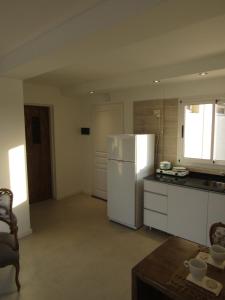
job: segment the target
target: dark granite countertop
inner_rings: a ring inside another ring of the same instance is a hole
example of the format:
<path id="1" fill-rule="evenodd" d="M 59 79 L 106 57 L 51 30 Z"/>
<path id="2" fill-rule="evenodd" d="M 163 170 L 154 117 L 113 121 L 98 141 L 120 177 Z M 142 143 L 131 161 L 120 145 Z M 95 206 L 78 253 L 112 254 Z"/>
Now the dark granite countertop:
<path id="1" fill-rule="evenodd" d="M 198 173 L 191 172 L 188 176 L 184 177 L 179 177 L 168 175 L 157 174 L 148 176 L 145 179 L 164 183 L 177 185 L 187 187 L 195 188 L 207 191 L 210 191 L 225 194 L 225 177 L 223 176 L 206 174 Z"/>

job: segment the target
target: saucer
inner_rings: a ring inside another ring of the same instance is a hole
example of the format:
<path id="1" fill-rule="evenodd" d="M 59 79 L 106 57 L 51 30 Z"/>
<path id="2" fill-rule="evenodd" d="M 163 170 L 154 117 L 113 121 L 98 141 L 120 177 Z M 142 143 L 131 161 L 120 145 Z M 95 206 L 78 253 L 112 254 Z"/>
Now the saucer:
<path id="1" fill-rule="evenodd" d="M 198 259 L 200 259 L 211 265 L 215 266 L 215 267 L 220 269 L 223 270 L 224 270 L 225 266 L 225 260 L 222 264 L 218 264 L 214 261 L 209 253 L 201 252 L 200 251 L 196 257 Z"/>
<path id="2" fill-rule="evenodd" d="M 219 295 L 223 287 L 223 285 L 219 282 L 211 278 L 206 276 L 200 281 L 197 280 L 193 278 L 191 274 L 189 274 L 186 278 L 187 281 L 191 282 L 196 285 L 204 289 L 213 293 L 217 296 Z"/>

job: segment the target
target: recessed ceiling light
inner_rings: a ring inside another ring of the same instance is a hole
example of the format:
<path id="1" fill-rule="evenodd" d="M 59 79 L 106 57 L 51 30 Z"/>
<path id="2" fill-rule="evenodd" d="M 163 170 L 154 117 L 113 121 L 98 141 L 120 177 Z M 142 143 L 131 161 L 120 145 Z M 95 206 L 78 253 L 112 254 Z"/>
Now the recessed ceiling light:
<path id="1" fill-rule="evenodd" d="M 96 92 L 94 91 L 90 91 L 89 94 L 94 94 Z"/>
<path id="2" fill-rule="evenodd" d="M 154 80 L 153 83 L 160 83 L 160 80 Z"/>
<path id="3" fill-rule="evenodd" d="M 208 74 L 207 72 L 200 72 L 199 74 L 200 76 L 204 76 Z"/>

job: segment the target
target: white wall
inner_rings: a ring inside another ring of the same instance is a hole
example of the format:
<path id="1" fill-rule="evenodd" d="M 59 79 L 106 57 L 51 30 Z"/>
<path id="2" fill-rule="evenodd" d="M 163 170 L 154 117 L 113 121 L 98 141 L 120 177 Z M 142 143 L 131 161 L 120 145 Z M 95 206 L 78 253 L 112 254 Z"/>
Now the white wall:
<path id="1" fill-rule="evenodd" d="M 0 152 L 0 187 L 4 187 L 12 189 L 14 196 L 14 207 L 13 209 L 18 219 L 19 232 L 19 236 L 25 236 L 31 232 L 30 223 L 29 206 L 27 192 L 27 181 L 25 157 L 25 134 L 24 119 L 23 96 L 23 90 L 22 81 L 4 78 L 0 78 L 0 101 L 1 105 L 0 114 L 1 125 L 0 132 L 0 139 L 1 143 Z M 6 228 L 2 223 L 0 228 Z"/>
<path id="2" fill-rule="evenodd" d="M 55 198 L 60 199 L 78 193 L 82 191 L 82 184 L 81 171 L 82 163 L 81 159 L 82 147 L 81 143 L 82 139 L 81 134 L 80 136 L 81 112 L 80 101 L 78 100 L 62 96 L 57 88 L 41 85 L 37 85 L 25 83 L 24 86 L 24 103 L 27 104 L 50 106 L 52 111 L 52 119 L 54 134 L 54 145 L 55 151 L 53 151 L 55 155 L 54 160 L 55 164 L 55 180 L 56 184 L 55 189 Z"/>
<path id="3" fill-rule="evenodd" d="M 82 136 L 82 168 L 81 172 L 83 180 L 82 187 L 83 191 L 88 194 L 92 194 L 92 185 L 93 163 L 94 165 L 93 159 L 94 155 L 93 142 L 93 111 L 94 106 L 103 104 L 105 105 L 113 103 L 111 102 L 118 103 L 123 103 L 124 115 L 123 117 L 124 121 L 124 133 L 132 133 L 132 126 L 133 128 L 132 119 L 133 121 L 132 115 L 133 107 L 132 102 L 128 101 L 124 101 L 120 100 L 120 101 L 115 100 L 109 101 L 108 96 L 102 95 L 95 95 L 94 97 L 90 96 L 85 97 L 81 97 L 81 109 L 82 121 L 81 123 L 82 127 L 91 127 L 90 135 Z"/>

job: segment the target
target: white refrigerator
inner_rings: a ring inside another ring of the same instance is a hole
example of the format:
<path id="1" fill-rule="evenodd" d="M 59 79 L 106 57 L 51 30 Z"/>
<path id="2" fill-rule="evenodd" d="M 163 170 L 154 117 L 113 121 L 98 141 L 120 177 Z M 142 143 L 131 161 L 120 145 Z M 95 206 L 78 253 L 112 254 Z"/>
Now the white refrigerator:
<path id="1" fill-rule="evenodd" d="M 154 134 L 142 134 L 138 135 L 130 134 L 122 134 L 120 135 L 114 135 L 108 136 L 108 151 L 107 174 L 107 210 L 108 218 L 111 220 L 135 229 L 140 228 L 143 224 L 143 178 L 154 173 L 154 158 L 155 136 Z"/>

